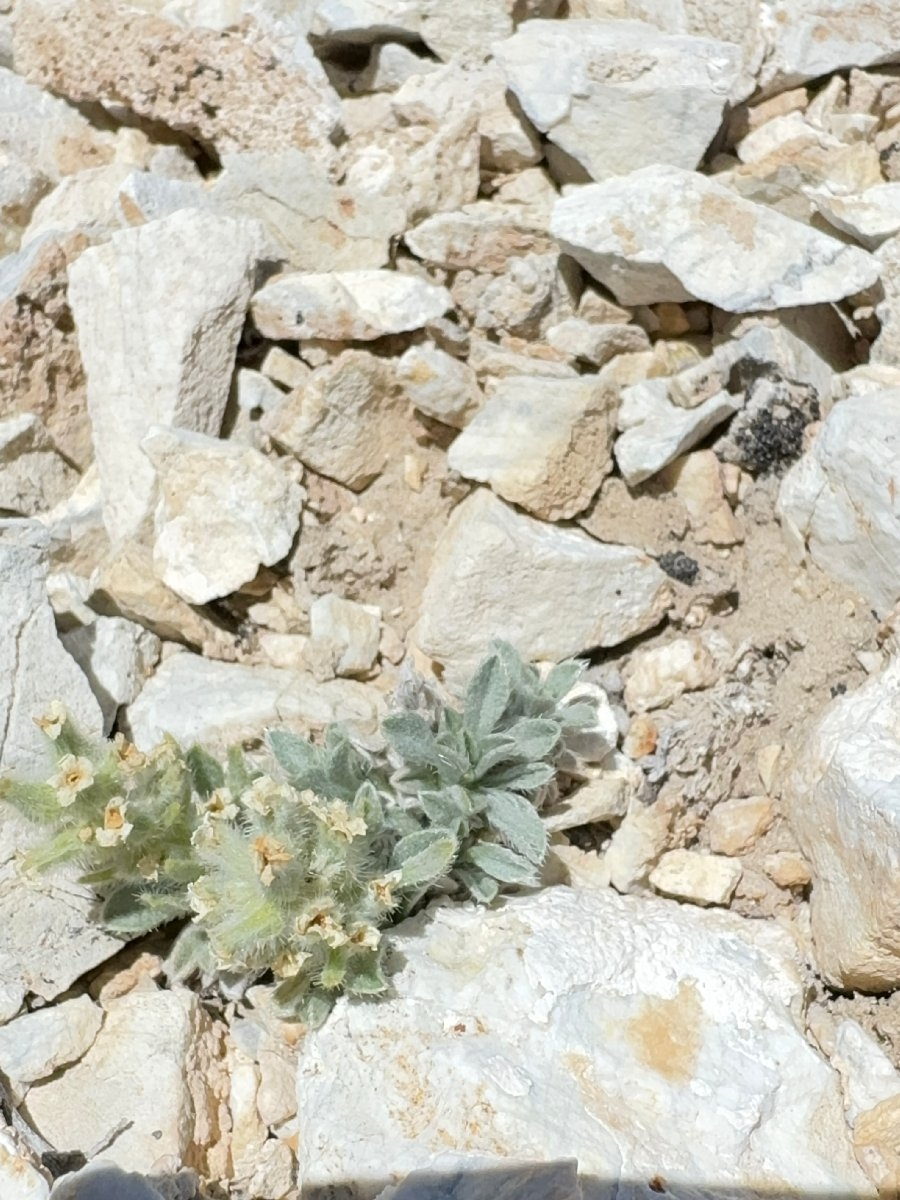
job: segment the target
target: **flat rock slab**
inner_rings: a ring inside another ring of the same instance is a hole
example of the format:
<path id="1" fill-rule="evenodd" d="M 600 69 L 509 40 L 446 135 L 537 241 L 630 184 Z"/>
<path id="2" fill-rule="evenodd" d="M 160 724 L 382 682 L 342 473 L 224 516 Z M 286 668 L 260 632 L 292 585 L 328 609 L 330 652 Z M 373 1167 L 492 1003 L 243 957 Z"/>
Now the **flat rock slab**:
<path id="1" fill-rule="evenodd" d="M 619 1188 L 626 1194 L 648 1195 L 659 1177 L 674 1194 L 851 1193 L 870 1196 L 872 1190 L 852 1156 L 837 1076 L 804 1037 L 804 990 L 790 937 L 773 925 L 605 891 L 579 892 L 560 887 L 509 901 L 494 911 L 456 905 L 435 908 L 400 927 L 395 939 L 401 969 L 393 978 L 394 998 L 374 1004 L 340 1002 L 327 1023 L 304 1042 L 298 1077 L 299 1173 L 313 1196 L 351 1181 L 355 1198 L 371 1200 L 385 1183 L 424 1169 L 465 1180 L 467 1172 L 522 1161 L 578 1160 L 584 1200 L 602 1200 Z"/>
<path id="2" fill-rule="evenodd" d="M 455 509 L 435 549 L 416 632 L 417 645 L 458 679 L 474 669 L 494 637 L 509 639 L 527 659 L 559 660 L 594 647 L 616 645 L 660 622 L 672 601 L 666 575 L 648 555 L 634 547 L 601 543 L 579 531 L 558 528 L 519 513 L 485 489 L 477 490 Z"/>
<path id="3" fill-rule="evenodd" d="M 264 336 L 275 340 L 317 338 L 342 341 L 371 340 L 390 334 L 417 329 L 443 315 L 452 305 L 450 293 L 417 277 L 386 270 L 359 270 L 317 274 L 300 273 L 284 275 L 267 284 L 255 294 L 251 308 L 254 324 Z"/>
<path id="4" fill-rule="evenodd" d="M 623 304 L 629 305 L 702 299 L 730 312 L 769 310 L 835 301 L 871 286 L 879 276 L 879 264 L 865 251 L 831 237 L 760 204 L 746 200 L 710 178 L 677 167 L 659 165 L 636 170 L 629 175 L 579 189 L 556 203 L 550 227 L 562 247 Z"/>
<path id="5" fill-rule="evenodd" d="M 696 168 L 721 123 L 723 110 L 741 75 L 741 54 L 737 45 L 708 38 L 664 34 L 640 21 L 571 19 L 560 21 L 525 21 L 511 38 L 494 46 L 494 54 L 526 115 L 549 139 L 579 163 L 592 179 L 599 181 L 654 163 L 669 163 L 689 169 Z"/>
<path id="6" fill-rule="evenodd" d="M 365 731 L 375 724 L 381 694 L 361 683 L 344 679 L 318 683 L 311 674 L 287 669 L 222 662 L 183 652 L 166 659 L 126 711 L 133 740 L 145 751 L 155 746 L 168 731 L 185 746 L 198 742 L 215 749 L 234 744 L 242 739 L 260 737 L 265 728 L 283 725 L 300 730 L 319 729 L 334 721 L 345 721 Z"/>
<path id="7" fill-rule="evenodd" d="M 898 495 L 897 467 L 900 450 L 900 388 L 851 397 L 837 404 L 824 422 L 811 447 L 783 478 L 776 508 L 789 544 L 799 558 L 808 555 L 817 566 L 866 598 L 882 614 L 891 609 L 900 596 L 900 499 Z"/>
<path id="8" fill-rule="evenodd" d="M 812 870 L 811 918 L 818 965 L 829 982 L 840 988 L 885 991 L 900 987 L 900 945 L 896 936 L 900 916 L 900 882 L 895 865 L 900 851 L 900 784 L 897 772 L 898 741 L 897 730 L 900 725 L 900 661 L 894 661 L 883 673 L 867 681 L 858 691 L 835 700 L 796 755 L 785 793 L 785 811 Z"/>

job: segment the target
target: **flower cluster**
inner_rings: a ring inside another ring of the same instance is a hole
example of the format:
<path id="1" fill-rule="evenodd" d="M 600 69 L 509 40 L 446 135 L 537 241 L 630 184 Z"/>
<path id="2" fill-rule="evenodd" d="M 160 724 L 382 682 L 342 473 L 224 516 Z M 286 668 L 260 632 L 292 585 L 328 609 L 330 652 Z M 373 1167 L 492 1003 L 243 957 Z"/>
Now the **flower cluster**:
<path id="1" fill-rule="evenodd" d="M 467 896 L 488 904 L 505 888 L 535 885 L 548 842 L 539 813 L 571 736 L 592 720 L 591 706 L 567 701 L 582 668 L 564 663 L 543 676 L 500 642 L 473 677 L 460 711 L 420 680 L 401 688 L 383 729 L 387 747 L 378 754 L 362 749 L 340 727 L 331 727 L 320 745 L 283 730 L 268 733 L 268 761 L 257 761 L 234 747 L 223 762 L 197 746 L 185 750 L 170 736 L 146 754 L 121 737 L 95 743 L 81 735 L 58 703 L 36 720 L 57 755 L 55 769 L 45 782 L 1 781 L 0 796 L 48 834 L 25 858 L 37 870 L 75 862 L 101 898 L 100 918 L 107 928 L 130 938 L 177 919 L 184 923 L 170 954 L 169 971 L 176 978 L 275 975 L 277 999 L 289 1014 L 313 1024 L 323 1019 L 338 992 L 367 997 L 385 991 L 383 930 L 437 893 Z"/>

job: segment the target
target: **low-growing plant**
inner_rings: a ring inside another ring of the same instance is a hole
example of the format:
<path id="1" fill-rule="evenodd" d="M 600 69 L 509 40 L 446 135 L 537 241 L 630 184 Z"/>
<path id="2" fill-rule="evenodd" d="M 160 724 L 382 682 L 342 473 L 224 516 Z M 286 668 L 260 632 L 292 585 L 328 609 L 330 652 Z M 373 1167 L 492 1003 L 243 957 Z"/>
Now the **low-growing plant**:
<path id="1" fill-rule="evenodd" d="M 56 770 L 44 783 L 3 779 L 0 795 L 46 836 L 25 856 L 25 867 L 42 871 L 73 862 L 99 895 L 99 919 L 111 932 L 134 937 L 176 919 L 188 919 L 173 946 L 167 969 L 175 978 L 257 977 L 271 970 L 277 980 L 275 996 L 286 1014 L 318 1025 L 339 993 L 368 997 L 386 991 L 383 930 L 440 893 L 490 904 L 504 889 L 537 885 L 548 839 L 538 811 L 552 790 L 567 740 L 595 718 L 591 704 L 566 701 L 583 668 L 576 661 L 559 664 L 543 675 L 500 641 L 473 675 L 460 709 L 423 680 L 411 679 L 395 695 L 395 710 L 383 720 L 384 749 L 368 751 L 337 725 L 327 730 L 321 745 L 282 729 L 268 732 L 263 756 L 232 747 L 223 762 L 197 745 L 185 750 L 170 736 L 144 754 L 118 734 L 112 741 L 86 739 L 57 703 L 38 722 L 55 750 Z"/>

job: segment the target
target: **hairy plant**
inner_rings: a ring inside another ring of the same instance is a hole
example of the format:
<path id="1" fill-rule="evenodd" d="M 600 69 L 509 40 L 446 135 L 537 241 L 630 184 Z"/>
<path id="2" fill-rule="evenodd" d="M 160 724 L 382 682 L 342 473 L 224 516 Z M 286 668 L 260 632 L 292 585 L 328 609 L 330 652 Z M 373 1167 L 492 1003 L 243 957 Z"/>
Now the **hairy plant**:
<path id="1" fill-rule="evenodd" d="M 47 836 L 26 857 L 25 866 L 40 870 L 74 862 L 101 897 L 99 918 L 108 929 L 132 937 L 177 918 L 190 918 L 175 941 L 167 966 L 172 976 L 256 978 L 270 970 L 278 981 L 274 996 L 288 1014 L 317 1025 L 340 992 L 367 997 L 386 991 L 383 930 L 437 894 L 468 896 L 487 904 L 506 888 L 536 885 L 548 840 L 538 811 L 551 790 L 567 744 L 594 720 L 594 707 L 577 701 L 579 663 L 562 663 L 543 675 L 500 641 L 473 676 L 459 710 L 423 680 L 407 681 L 396 697 L 397 710 L 383 720 L 384 750 L 364 750 L 341 727 L 331 727 L 320 745 L 285 730 L 268 731 L 265 762 L 234 747 L 223 762 L 200 747 L 183 750 L 171 736 L 146 755 L 117 735 L 111 743 L 83 738 L 58 704 L 37 721 L 53 745 L 57 769 L 45 782 L 0 781 L 0 796 Z"/>

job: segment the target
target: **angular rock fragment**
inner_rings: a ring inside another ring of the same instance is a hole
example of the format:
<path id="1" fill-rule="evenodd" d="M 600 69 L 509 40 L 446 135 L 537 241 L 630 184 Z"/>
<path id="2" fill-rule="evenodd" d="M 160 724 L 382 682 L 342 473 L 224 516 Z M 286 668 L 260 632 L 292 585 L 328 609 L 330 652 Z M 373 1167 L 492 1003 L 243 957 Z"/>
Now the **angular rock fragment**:
<path id="1" fill-rule="evenodd" d="M 236 350 L 250 295 L 260 239 L 256 224 L 187 209 L 161 220 L 114 234 L 108 243 L 85 251 L 69 272 L 69 297 L 88 380 L 88 399 L 96 456 L 104 493 L 104 521 L 114 543 L 135 534 L 152 512 L 156 474 L 140 443 L 153 424 L 174 425 L 214 436 L 220 432 Z"/>
<path id="2" fill-rule="evenodd" d="M 618 421 L 620 432 L 614 447 L 615 458 L 623 477 L 629 485 L 635 485 L 652 476 L 700 441 L 713 429 L 728 419 L 740 408 L 741 398 L 722 390 L 694 408 L 686 409 L 672 404 L 668 397 L 669 378 L 654 378 L 622 389 Z"/>
<path id="3" fill-rule="evenodd" d="M 87 995 L 82 995 L 53 1006 L 36 1010 L 0 1027 L 0 1069 L 7 1078 L 19 1084 L 31 1083 L 43 1079 L 80 1058 L 92 1046 L 103 1020 L 103 1013 Z"/>
<path id="4" fill-rule="evenodd" d="M 692 170 L 698 165 L 721 122 L 723 111 L 739 77 L 740 50 L 727 42 L 661 33 L 642 22 L 568 19 L 563 21 L 525 21 L 513 36 L 495 46 L 493 51 L 526 115 L 541 132 L 584 168 L 590 179 L 601 181 L 651 164 L 668 163 Z M 654 137 L 645 136 L 650 122 Z"/>
<path id="5" fill-rule="evenodd" d="M 479 489 L 456 508 L 436 547 L 422 603 L 415 639 L 423 652 L 444 665 L 457 680 L 473 671 L 493 637 L 507 638 L 527 658 L 558 660 L 597 646 L 613 646 L 660 622 L 671 601 L 665 575 L 650 558 L 634 547 L 603 544 L 579 532 L 554 527 L 515 512 L 486 489 Z"/>
<path id="6" fill-rule="evenodd" d="M 649 875 L 649 881 L 655 890 L 666 896 L 704 906 L 715 905 L 728 905 L 733 895 L 742 872 L 741 865 L 733 859 L 718 855 L 711 855 L 684 849 L 677 849 L 666 852 Z"/>
<path id="7" fill-rule="evenodd" d="M 60 643 L 46 591 L 49 537 L 44 527 L 32 520 L 0 520 L 0 633 L 0 767 L 23 772 L 39 771 L 49 765 L 46 740 L 34 723 L 55 699 L 61 701 L 86 733 L 97 735 L 101 726 L 100 710 L 85 676 Z"/>
<path id="8" fill-rule="evenodd" d="M 900 889 L 896 867 L 900 798 L 895 765 L 898 749 L 897 727 L 900 720 L 900 662 L 895 661 L 853 693 L 836 699 L 796 753 L 783 790 L 783 808 L 812 871 L 811 916 L 817 964 L 827 981 L 836 987 L 869 991 L 890 991 L 900 985 L 900 946 L 897 939 Z"/>
<path id="9" fill-rule="evenodd" d="M 895 61 L 900 47 L 900 28 L 895 0 L 875 5 L 859 0 L 773 0 L 768 9 L 767 27 L 770 32 L 770 47 L 759 74 L 759 82 L 766 94 L 783 91 L 804 81 L 818 78 L 847 67 L 867 67 Z"/>
<path id="10" fill-rule="evenodd" d="M 12 1134 L 7 1128 L 0 1130 L 0 1183 L 4 1196 L 8 1196 L 11 1200 L 48 1200 L 50 1192 L 49 1184 L 44 1176 L 32 1163 L 24 1151 L 20 1151 Z"/>
<path id="11" fill-rule="evenodd" d="M 878 279 L 879 265 L 868 253 L 741 197 L 708 177 L 668 165 L 649 166 L 624 177 L 580 189 L 557 202 L 550 227 L 562 247 L 624 304 L 646 304 L 699 298 L 734 313 L 825 303 L 862 291 Z"/>
<path id="12" fill-rule="evenodd" d="M 141 625 L 120 617 L 97 616 L 91 623 L 63 633 L 61 639 L 65 648 L 85 673 L 102 710 L 104 735 L 109 736 L 119 708 L 135 698 L 158 660 L 161 646 L 159 638 Z"/>
<path id="13" fill-rule="evenodd" d="M 518 206 L 501 206 L 494 202 L 478 201 L 457 211 L 437 213 L 406 232 L 403 239 L 411 251 L 424 262 L 450 270 L 466 269 L 491 274 L 499 274 L 506 270 L 512 260 L 531 254 L 546 254 L 555 250 L 554 240 L 545 229 Z"/>
<path id="14" fill-rule="evenodd" d="M 103 1159 L 126 1170 L 151 1172 L 163 1156 L 179 1165 L 191 1150 L 198 1157 L 203 1151 L 204 1102 L 214 1112 L 215 1079 L 186 1064 L 197 1061 L 201 1039 L 208 1038 L 210 1021 L 195 994 L 182 987 L 164 991 L 151 986 L 138 988 L 107 1003 L 103 1026 L 86 1055 L 58 1077 L 32 1086 L 28 1094 L 29 1114 L 36 1125 L 53 1144 L 86 1151 L 109 1133 L 110 1125 L 122 1119 L 131 1122 L 103 1153 Z M 200 1132 L 200 1145 L 192 1145 L 195 1128 Z M 213 1131 L 207 1123 L 206 1133 L 209 1138 Z"/>
<path id="15" fill-rule="evenodd" d="M 41 198 L 52 186 L 42 173 L 22 159 L 0 147 L 0 254 L 9 254 L 19 247 L 24 229 Z"/>
<path id="16" fill-rule="evenodd" d="M 333 594 L 327 594 L 317 598 L 310 607 L 310 637 L 308 648 L 309 652 L 328 655 L 335 675 L 351 677 L 368 673 L 374 665 L 379 651 L 381 627 L 381 610 L 376 606 L 359 604 Z"/>
<path id="17" fill-rule="evenodd" d="M 432 345 L 423 344 L 408 348 L 397 364 L 397 380 L 411 403 L 422 413 L 454 428 L 463 428 L 468 420 L 485 400 L 478 384 L 476 373 L 469 364 Z"/>
<path id="18" fill-rule="evenodd" d="M 399 411 L 394 375 L 390 363 L 366 351 L 345 352 L 312 373 L 307 381 L 261 418 L 261 427 L 277 443 L 293 453 L 308 467 L 355 490 L 363 489 L 380 473 L 396 443 Z"/>
<path id="19" fill-rule="evenodd" d="M 900 232 L 900 183 L 890 182 L 874 186 L 856 195 L 834 195 L 827 192 L 811 192 L 810 196 L 815 208 L 836 228 L 850 235 L 867 249 L 874 250 L 886 240 Z"/>
<path id="20" fill-rule="evenodd" d="M 196 742 L 221 749 L 246 738 L 257 738 L 266 727 L 287 726 L 304 732 L 321 729 L 338 720 L 371 732 L 381 700 L 379 693 L 354 680 L 337 680 L 319 684 L 311 675 L 297 671 L 216 661 L 183 651 L 165 660 L 127 711 L 127 724 L 136 743 L 145 750 L 154 747 L 168 731 L 186 746 Z"/>
<path id="21" fill-rule="evenodd" d="M 0 417 L 15 417 L 29 411 L 41 420 L 58 449 L 80 469 L 86 468 L 94 457 L 86 402 L 84 373 L 67 296 L 67 269 L 90 244 L 84 235 L 77 233 L 63 237 L 45 236 L 0 261 Z"/>
<path id="22" fill-rule="evenodd" d="M 142 118 L 161 123 L 219 151 L 303 149 L 328 167 L 336 156 L 330 138 L 339 125 L 339 101 L 305 39 L 303 26 L 272 22 L 269 29 L 262 12 L 216 29 L 202 24 L 186 25 L 153 12 L 140 11 L 119 0 L 20 0 L 14 34 L 16 69 L 35 83 L 75 103 L 94 102 L 99 95 L 108 103 L 123 105 Z"/>
<path id="23" fill-rule="evenodd" d="M 40 420 L 32 412 L 0 420 L 0 508 L 21 516 L 33 516 L 47 511 L 65 499 L 74 489 L 78 480 L 78 474 L 57 451 Z"/>
<path id="24" fill-rule="evenodd" d="M 310 1191 L 324 1191 L 348 1179 L 365 1180 L 363 1197 L 379 1193 L 377 1163 L 388 1157 L 395 1186 L 417 1170 L 430 1170 L 458 1190 L 470 1172 L 512 1170 L 520 1159 L 548 1163 L 577 1158 L 584 1197 L 599 1198 L 612 1189 L 659 1176 L 670 1190 L 870 1191 L 852 1153 L 837 1077 L 805 1038 L 804 987 L 791 937 L 771 924 L 613 892 L 554 887 L 487 912 L 471 906 L 446 906 L 414 918 L 394 935 L 405 965 L 394 978 L 396 996 L 374 1006 L 340 1001 L 328 1022 L 305 1041 L 297 1082 L 300 1174 Z"/>
<path id="25" fill-rule="evenodd" d="M 231 593 L 253 578 L 261 565 L 270 566 L 287 555 L 299 526 L 304 492 L 286 464 L 255 449 L 188 431 L 157 426 L 140 443 L 158 474 L 160 499 L 155 514 L 154 568 L 164 583 L 189 603 L 202 604 Z"/>
<path id="26" fill-rule="evenodd" d="M 464 477 L 488 483 L 498 495 L 543 519 L 558 520 L 571 517 L 585 509 L 612 467 L 611 451 L 617 401 L 616 391 L 593 378 L 561 381 L 522 376 L 501 381 L 449 449 L 448 465 Z"/>
<path id="27" fill-rule="evenodd" d="M 774 804 L 768 796 L 735 797 L 717 804 L 707 819 L 706 824 L 710 847 L 714 853 L 731 856 L 742 855 L 751 849 L 757 841 L 771 826 L 775 818 Z"/>
<path id="28" fill-rule="evenodd" d="M 850 397 L 836 405 L 823 424 L 810 448 L 785 476 L 779 494 L 777 509 L 789 546 L 799 559 L 808 554 L 816 565 L 866 598 L 881 614 L 890 610 L 900 597 L 900 534 L 897 465 L 900 442 L 900 389 Z"/>
<path id="29" fill-rule="evenodd" d="M 698 542 L 722 546 L 730 546 L 743 541 L 744 533 L 741 525 L 724 496 L 722 470 L 719 460 L 713 450 L 700 450 L 676 459 L 664 473 L 664 482 L 685 506 L 693 533 Z"/>
<path id="30" fill-rule="evenodd" d="M 357 194 L 350 188 L 332 183 L 323 167 L 301 151 L 293 149 L 277 152 L 252 151 L 223 155 L 223 170 L 210 193 L 210 204 L 225 215 L 240 216 L 259 220 L 269 232 L 275 253 L 297 271 L 330 272 L 383 267 L 389 260 L 391 241 L 404 230 L 405 209 L 386 197 L 369 194 Z"/>
<path id="31" fill-rule="evenodd" d="M 443 315 L 453 303 L 447 290 L 412 276 L 386 270 L 356 270 L 321 274 L 300 273 L 284 275 L 267 284 L 254 295 L 251 308 L 255 326 L 265 336 L 275 340 L 317 338 L 340 341 L 371 340 L 390 334 L 416 329 Z"/>
<path id="32" fill-rule="evenodd" d="M 545 337 L 550 346 L 576 359 L 581 359 L 594 366 L 601 367 L 619 355 L 643 352 L 650 349 L 650 341 L 646 333 L 640 326 L 627 324 L 595 324 L 573 316 L 547 328 Z"/>
<path id="33" fill-rule="evenodd" d="M 625 684 L 624 699 L 630 712 L 640 712 L 665 707 L 685 692 L 711 687 L 719 680 L 732 659 L 734 649 L 723 635 L 714 630 L 675 639 L 660 646 L 635 651 L 623 673 Z"/>

